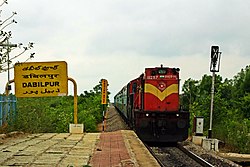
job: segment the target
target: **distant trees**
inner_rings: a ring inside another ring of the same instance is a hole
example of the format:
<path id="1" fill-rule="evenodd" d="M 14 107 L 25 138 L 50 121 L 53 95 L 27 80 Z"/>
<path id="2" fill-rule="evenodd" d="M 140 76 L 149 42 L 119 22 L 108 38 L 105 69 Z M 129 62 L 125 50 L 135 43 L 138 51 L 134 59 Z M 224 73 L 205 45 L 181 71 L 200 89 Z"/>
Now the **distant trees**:
<path id="1" fill-rule="evenodd" d="M 227 143 L 234 146 L 238 149 L 237 151 L 246 153 L 250 153 L 250 66 L 246 66 L 246 68 L 241 70 L 233 79 L 227 79 L 227 78 L 223 81 L 222 77 L 218 75 L 216 76 L 215 85 L 215 90 L 213 120 L 213 136 L 225 141 Z M 207 131 L 209 127 L 210 108 L 211 94 L 211 76 L 204 75 L 201 80 L 195 80 L 189 79 L 184 82 L 182 99 L 183 107 L 190 110 L 192 115 L 200 116 L 204 116 L 205 123 L 204 127 Z"/>
<path id="2" fill-rule="evenodd" d="M 97 124 L 101 122 L 102 122 L 102 115 L 103 107 L 101 103 L 101 94 L 102 84 L 101 79 L 99 83 L 99 84 L 94 87 L 93 90 L 88 91 L 84 91 L 84 94 L 80 94 L 79 99 L 79 106 L 78 104 L 79 110 L 79 120 L 80 122 L 84 122 L 86 129 L 87 132 L 94 131 L 96 131 Z M 108 106 L 104 106 L 104 110 L 106 110 L 106 107 Z M 110 94 L 109 91 L 108 94 Z"/>

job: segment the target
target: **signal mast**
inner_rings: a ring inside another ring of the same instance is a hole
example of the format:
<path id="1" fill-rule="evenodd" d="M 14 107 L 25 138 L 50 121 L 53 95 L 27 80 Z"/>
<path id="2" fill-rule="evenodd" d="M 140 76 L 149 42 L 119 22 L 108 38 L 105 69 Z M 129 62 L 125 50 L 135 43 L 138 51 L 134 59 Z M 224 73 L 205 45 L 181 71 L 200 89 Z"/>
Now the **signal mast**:
<path id="1" fill-rule="evenodd" d="M 211 108 L 210 113 L 210 124 L 208 132 L 208 138 L 212 138 L 212 120 L 213 108 L 214 98 L 214 94 L 215 72 L 219 72 L 220 64 L 220 60 L 222 52 L 219 51 L 219 46 L 212 46 L 211 49 L 211 59 L 210 68 L 210 72 L 212 72 L 212 79 L 211 96 L 211 105 L 210 110 Z"/>

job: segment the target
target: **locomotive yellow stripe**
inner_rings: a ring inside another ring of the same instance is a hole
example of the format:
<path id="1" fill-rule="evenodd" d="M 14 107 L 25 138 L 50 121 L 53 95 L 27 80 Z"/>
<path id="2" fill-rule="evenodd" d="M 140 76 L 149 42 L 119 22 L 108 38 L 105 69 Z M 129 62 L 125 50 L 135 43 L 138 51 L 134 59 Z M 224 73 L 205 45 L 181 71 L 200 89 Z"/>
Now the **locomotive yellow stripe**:
<path id="1" fill-rule="evenodd" d="M 156 87 L 154 85 L 150 84 L 146 83 L 148 84 L 145 84 L 145 93 L 149 93 L 154 95 L 155 96 L 161 101 L 162 101 L 168 96 L 174 93 L 178 93 L 178 84 L 173 84 L 169 86 L 162 92 Z"/>

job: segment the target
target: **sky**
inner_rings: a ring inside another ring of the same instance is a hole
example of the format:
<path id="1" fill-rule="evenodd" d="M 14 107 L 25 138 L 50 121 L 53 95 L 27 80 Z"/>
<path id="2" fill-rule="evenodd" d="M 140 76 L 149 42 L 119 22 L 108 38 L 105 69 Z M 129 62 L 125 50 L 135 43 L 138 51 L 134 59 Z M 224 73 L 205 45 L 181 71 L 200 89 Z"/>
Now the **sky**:
<path id="1" fill-rule="evenodd" d="M 250 64 L 250 1 L 242 0 L 148 0 L 46 0 L 39 1 L 29 0 L 8 0 L 8 4 L 0 6 L 1 14 L 0 20 L 5 20 L 14 11 L 18 12 L 14 18 L 18 23 L 7 26 L 4 30 L 12 32 L 11 43 L 22 43 L 35 42 L 34 49 L 30 50 L 15 60 L 21 62 L 26 60 L 30 53 L 35 52 L 35 58 L 30 62 L 51 61 L 66 61 L 68 66 L 68 76 L 76 80 L 78 87 L 78 94 L 91 90 L 97 85 L 102 78 L 107 79 L 109 83 L 108 89 L 111 93 L 111 101 L 116 93 L 131 80 L 136 78 L 143 73 L 145 68 L 163 65 L 169 67 L 180 67 L 181 84 L 189 78 L 200 80 L 204 74 L 210 75 L 210 50 L 212 45 L 218 45 L 222 53 L 220 70 L 218 74 L 224 78 L 232 78 L 243 68 Z M 0 91 L 3 92 L 7 79 L 7 73 L 0 73 Z M 69 94 L 73 94 L 73 85 L 69 83 Z M 12 79 L 14 71 L 10 70 Z M 10 54 L 15 57 L 15 52 Z M 19 51 L 17 47 L 14 52 Z"/>

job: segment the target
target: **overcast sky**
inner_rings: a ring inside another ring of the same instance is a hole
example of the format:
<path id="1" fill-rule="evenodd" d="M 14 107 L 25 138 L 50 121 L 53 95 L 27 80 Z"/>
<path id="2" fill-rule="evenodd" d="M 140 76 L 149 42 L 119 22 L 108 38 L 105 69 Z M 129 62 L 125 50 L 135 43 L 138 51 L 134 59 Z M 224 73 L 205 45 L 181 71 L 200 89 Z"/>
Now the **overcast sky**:
<path id="1" fill-rule="evenodd" d="M 241 69 L 250 64 L 250 1 L 244 0 L 59 0 L 8 0 L 8 4 L 1 6 L 2 13 L 0 19 L 3 20 L 14 11 L 18 13 L 14 19 L 19 23 L 8 26 L 5 31 L 11 30 L 13 35 L 12 43 L 21 43 L 35 42 L 34 49 L 15 61 L 25 61 L 31 52 L 35 52 L 35 58 L 31 61 L 66 61 L 68 65 L 68 75 L 76 80 L 79 94 L 86 90 L 91 90 L 103 78 L 108 79 L 111 98 L 127 83 L 141 74 L 146 67 L 153 67 L 162 65 L 170 67 L 179 67 L 182 83 L 189 78 L 200 79 L 205 74 L 209 74 L 210 56 L 210 46 L 219 45 L 222 52 L 221 66 L 219 74 L 224 78 L 233 78 Z M 7 80 L 7 73 L 0 73 L 0 89 L 2 93 Z M 69 83 L 69 94 L 73 93 L 73 86 Z M 10 74 L 13 76 L 13 69 Z"/>

